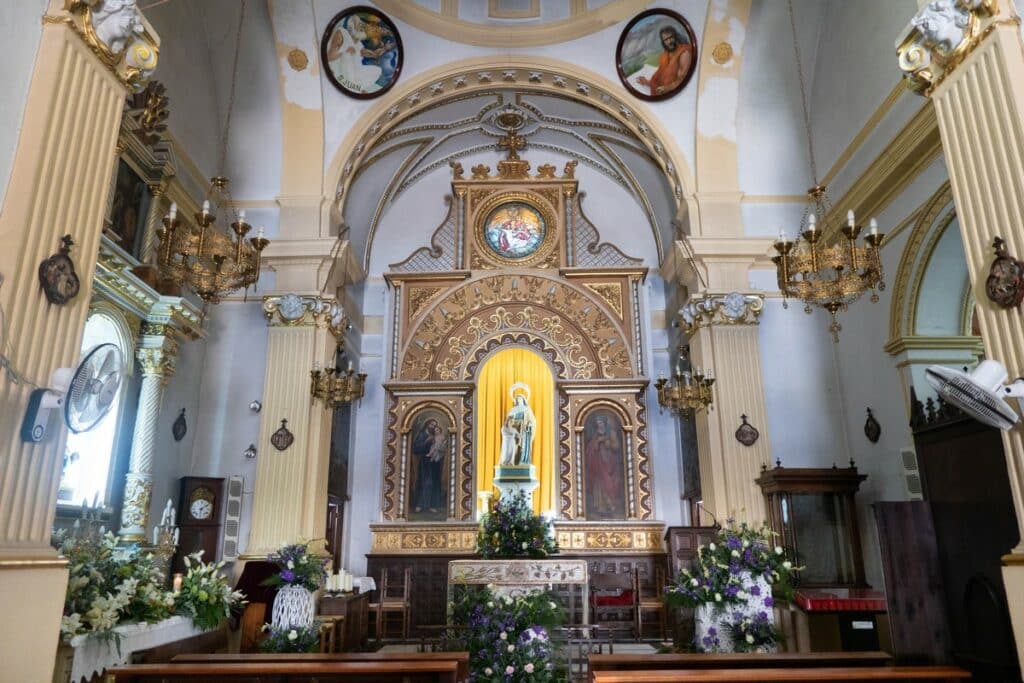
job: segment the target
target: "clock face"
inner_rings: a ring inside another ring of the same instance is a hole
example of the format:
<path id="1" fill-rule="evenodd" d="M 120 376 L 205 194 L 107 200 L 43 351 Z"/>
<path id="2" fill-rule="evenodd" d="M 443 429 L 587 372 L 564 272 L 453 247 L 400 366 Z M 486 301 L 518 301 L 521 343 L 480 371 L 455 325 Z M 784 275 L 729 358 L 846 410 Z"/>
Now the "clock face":
<path id="1" fill-rule="evenodd" d="M 191 496 L 191 501 L 189 507 L 189 512 L 194 519 L 201 520 L 206 520 L 210 518 L 213 512 L 213 505 L 214 495 L 208 488 L 200 487 L 194 490 Z"/>

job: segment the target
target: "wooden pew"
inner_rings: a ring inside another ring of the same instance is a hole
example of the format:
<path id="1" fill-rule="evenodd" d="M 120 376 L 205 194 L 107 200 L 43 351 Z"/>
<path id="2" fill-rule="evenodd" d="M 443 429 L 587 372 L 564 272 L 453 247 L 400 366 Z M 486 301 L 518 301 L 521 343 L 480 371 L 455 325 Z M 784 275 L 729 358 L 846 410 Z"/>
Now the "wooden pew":
<path id="1" fill-rule="evenodd" d="M 773 668 L 756 668 L 669 670 L 651 670 L 591 671 L 591 683 L 684 683 L 693 682 L 716 683 L 748 683 L 765 682 L 788 683 L 825 683 L 831 681 L 872 681 L 888 683 L 903 681 L 953 682 L 970 678 L 970 673 L 958 667 L 945 666 L 897 667 L 814 667 L 785 669 Z"/>
<path id="2" fill-rule="evenodd" d="M 369 683 L 458 683 L 458 662 L 454 660 L 440 661 L 310 661 L 179 663 L 148 665 L 130 665 L 108 669 L 105 680 L 109 683 L 197 683 L 201 682 L 260 683 Z"/>
<path id="3" fill-rule="evenodd" d="M 352 661 L 372 662 L 381 661 L 407 661 L 412 662 L 435 661 L 455 661 L 458 665 L 458 681 L 466 681 L 469 677 L 469 652 L 380 652 L 362 653 L 276 653 L 244 654 L 185 654 L 174 657 L 171 663 L 205 663 L 258 662 L 299 662 Z"/>
<path id="4" fill-rule="evenodd" d="M 721 654 L 701 653 L 657 654 L 593 654 L 588 657 L 590 671 L 678 669 L 798 668 L 819 667 L 870 667 L 893 665 L 893 657 L 886 652 L 826 652 L 822 653 L 725 653 Z"/>

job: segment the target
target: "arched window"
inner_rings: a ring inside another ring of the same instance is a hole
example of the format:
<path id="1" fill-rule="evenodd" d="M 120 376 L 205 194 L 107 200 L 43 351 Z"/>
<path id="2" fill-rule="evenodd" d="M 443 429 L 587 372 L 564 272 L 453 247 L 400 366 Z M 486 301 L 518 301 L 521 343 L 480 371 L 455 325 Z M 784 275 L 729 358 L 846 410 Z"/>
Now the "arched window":
<path id="1" fill-rule="evenodd" d="M 110 481 L 113 468 L 113 456 L 120 417 L 125 382 L 123 384 L 109 412 L 94 429 L 81 433 L 69 433 L 66 442 L 63 468 L 58 497 L 58 504 L 78 504 L 85 500 L 91 505 L 107 505 L 110 501 Z M 112 343 L 117 345 L 126 359 L 130 358 L 131 350 L 126 348 L 120 325 L 114 318 L 104 313 L 94 313 L 86 320 L 80 358 L 100 343 Z"/>

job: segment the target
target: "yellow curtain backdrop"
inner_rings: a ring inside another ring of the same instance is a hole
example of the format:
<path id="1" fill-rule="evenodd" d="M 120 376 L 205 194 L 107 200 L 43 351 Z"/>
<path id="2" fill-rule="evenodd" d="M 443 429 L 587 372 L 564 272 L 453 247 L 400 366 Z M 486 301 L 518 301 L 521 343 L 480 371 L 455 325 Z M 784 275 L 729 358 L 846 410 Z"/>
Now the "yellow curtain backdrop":
<path id="1" fill-rule="evenodd" d="M 501 435 L 500 430 L 506 414 L 514 404 L 508 390 L 519 381 L 530 387 L 529 404 L 537 420 L 537 429 L 533 442 L 531 460 L 536 467 L 540 486 L 534 493 L 533 504 L 536 513 L 558 509 L 555 503 L 555 437 L 556 429 L 554 380 L 549 366 L 539 355 L 523 348 L 509 348 L 498 352 L 489 359 L 478 373 L 476 408 L 477 425 L 476 452 L 477 469 L 476 473 L 477 491 L 492 490 L 496 498 L 498 491 L 493 488 L 494 468 L 500 457 Z"/>

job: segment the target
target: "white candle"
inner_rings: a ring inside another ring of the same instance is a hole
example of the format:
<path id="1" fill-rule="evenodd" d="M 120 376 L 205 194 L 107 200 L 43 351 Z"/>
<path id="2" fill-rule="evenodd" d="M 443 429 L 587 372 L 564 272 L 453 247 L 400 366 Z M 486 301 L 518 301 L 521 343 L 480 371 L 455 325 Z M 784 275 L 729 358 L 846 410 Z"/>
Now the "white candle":
<path id="1" fill-rule="evenodd" d="M 852 209 L 847 211 L 847 222 L 849 227 L 855 227 L 855 216 Z"/>
<path id="2" fill-rule="evenodd" d="M 246 219 L 246 211 L 243 209 L 238 211 L 238 220 L 240 223 L 244 223 Z"/>
<path id="3" fill-rule="evenodd" d="M 179 529 L 175 527 L 173 535 L 173 543 L 176 547 L 177 546 L 179 541 Z"/>
<path id="4" fill-rule="evenodd" d="M 262 226 L 258 228 L 257 233 L 257 238 L 261 238 L 260 239 L 264 238 L 265 230 Z"/>
<path id="5" fill-rule="evenodd" d="M 347 371 L 352 374 L 354 367 L 353 362 L 350 360 L 347 365 Z"/>
<path id="6" fill-rule="evenodd" d="M 714 378 L 714 374 L 713 369 L 710 368 L 709 367 L 705 376 L 707 380 L 708 378 L 709 380 Z"/>
<path id="7" fill-rule="evenodd" d="M 176 219 L 177 213 L 178 208 L 176 203 L 172 202 L 170 208 L 169 217 L 172 222 Z"/>
<path id="8" fill-rule="evenodd" d="M 812 232 L 816 231 L 816 216 L 813 212 L 808 215 L 808 230 Z"/>
<path id="9" fill-rule="evenodd" d="M 175 594 L 180 593 L 182 587 L 183 579 L 183 573 L 175 573 L 173 577 L 172 589 Z"/>
<path id="10" fill-rule="evenodd" d="M 320 361 L 314 361 L 313 366 L 313 371 L 319 373 L 321 370 L 321 366 L 322 368 Z"/>
<path id="11" fill-rule="evenodd" d="M 786 240 L 786 234 L 784 230 L 780 228 L 778 236 L 778 241 L 781 242 L 785 242 Z"/>
<path id="12" fill-rule="evenodd" d="M 870 229 L 870 235 L 878 235 L 878 226 L 876 218 L 872 218 L 869 223 Z"/>
<path id="13" fill-rule="evenodd" d="M 158 528 L 154 526 L 153 531 L 153 544 L 154 546 L 158 545 Z"/>
<path id="14" fill-rule="evenodd" d="M 353 587 L 353 577 L 350 573 L 346 572 L 344 590 L 347 591 L 352 591 Z"/>

